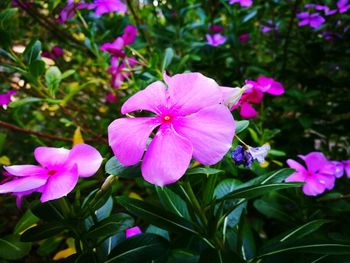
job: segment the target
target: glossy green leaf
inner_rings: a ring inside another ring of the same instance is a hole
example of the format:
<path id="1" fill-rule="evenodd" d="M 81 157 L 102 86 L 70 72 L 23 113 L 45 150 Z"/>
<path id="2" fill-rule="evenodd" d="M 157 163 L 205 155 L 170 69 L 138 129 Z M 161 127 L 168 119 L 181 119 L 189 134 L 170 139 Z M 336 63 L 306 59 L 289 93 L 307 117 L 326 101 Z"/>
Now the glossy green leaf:
<path id="1" fill-rule="evenodd" d="M 33 97 L 26 97 L 26 98 L 12 102 L 9 105 L 10 108 L 16 108 L 29 104 L 42 101 L 42 99 Z"/>
<path id="2" fill-rule="evenodd" d="M 91 227 L 86 236 L 92 240 L 96 239 L 100 239 L 104 240 L 108 237 L 113 235 L 119 231 L 123 231 L 128 228 L 132 227 L 134 223 L 134 219 L 130 216 L 124 213 L 117 213 L 119 214 L 114 214 L 102 220 L 95 225 Z"/>
<path id="3" fill-rule="evenodd" d="M 259 212 L 263 214 L 269 218 L 272 218 L 277 219 L 283 222 L 289 222 L 290 220 L 290 215 L 283 210 L 277 203 L 273 202 L 266 201 L 261 199 L 254 201 L 254 206 Z"/>
<path id="4" fill-rule="evenodd" d="M 164 72 L 170 64 L 174 56 L 174 50 L 171 48 L 166 48 L 164 58 L 163 60 L 161 70 L 162 68 L 162 72 Z"/>
<path id="5" fill-rule="evenodd" d="M 59 234 L 63 232 L 66 228 L 65 224 L 62 222 L 58 223 L 56 222 L 52 222 L 54 223 L 49 223 L 33 227 L 24 232 L 21 237 L 21 240 L 26 242 L 31 241 L 37 241 L 52 237 Z"/>
<path id="6" fill-rule="evenodd" d="M 185 173 L 189 175 L 194 174 L 203 174 L 207 175 L 207 176 L 224 172 L 223 170 L 215 169 L 216 168 L 200 167 L 196 167 L 198 168 L 193 168 L 188 170 L 188 171 Z"/>
<path id="7" fill-rule="evenodd" d="M 173 213 L 167 211 L 159 207 L 157 207 L 139 200 L 123 197 L 116 198 L 120 204 L 130 212 L 134 214 L 153 224 L 165 229 L 171 229 L 189 232 L 193 234 L 198 234 L 194 227 L 190 222 L 183 218 Z"/>
<path id="8" fill-rule="evenodd" d="M 0 238 L 0 259 L 13 260 L 18 260 L 22 258 L 28 254 L 31 248 L 31 243 L 21 242 L 18 236 L 16 235 L 11 235 Z"/>
<path id="9" fill-rule="evenodd" d="M 11 22 L 11 21 L 16 14 L 18 10 L 17 8 L 9 8 L 2 10 L 0 13 L 0 29 L 6 30 Z"/>
<path id="10" fill-rule="evenodd" d="M 140 165 L 128 166 L 129 167 L 123 166 L 114 156 L 108 160 L 105 166 L 105 169 L 106 173 L 120 177 L 125 178 L 135 178 L 139 176 L 140 174 Z"/>
<path id="11" fill-rule="evenodd" d="M 240 121 L 236 121 L 235 133 L 238 134 L 245 130 L 245 129 L 249 127 L 249 121 L 247 120 L 242 120 Z"/>
<path id="12" fill-rule="evenodd" d="M 58 67 L 54 66 L 53 66 L 49 68 L 48 68 L 45 74 L 45 76 L 46 84 L 51 95 L 54 96 L 56 93 L 59 87 L 59 85 L 62 79 L 62 75 L 61 72 Z"/>
<path id="13" fill-rule="evenodd" d="M 45 72 L 45 63 L 44 61 L 40 59 L 35 59 L 37 60 L 33 60 L 29 66 L 30 72 L 35 78 L 36 78 L 40 76 Z"/>
<path id="14" fill-rule="evenodd" d="M 145 262 L 167 256 L 169 252 L 169 244 L 167 240 L 157 235 L 151 234 L 140 234 L 127 239 L 115 247 L 112 251 L 105 263 L 139 263 L 140 261 Z"/>
<path id="15" fill-rule="evenodd" d="M 185 201 L 178 195 L 167 187 L 156 187 L 156 191 L 160 200 L 161 201 L 164 208 L 167 209 L 181 217 L 188 219 L 190 218 L 187 205 Z"/>
<path id="16" fill-rule="evenodd" d="M 53 200 L 55 201 L 44 202 L 46 203 L 40 203 L 32 209 L 33 214 L 39 218 L 50 222 L 51 221 L 60 221 L 64 219 L 64 217 L 59 204 L 57 200 Z"/>
<path id="17" fill-rule="evenodd" d="M 19 220 L 16 225 L 14 231 L 15 234 L 18 234 L 27 229 L 38 222 L 39 220 L 39 218 L 32 213 L 31 210 L 27 210 L 24 214 Z"/>
<path id="18" fill-rule="evenodd" d="M 33 61 L 39 58 L 40 58 L 41 46 L 42 48 L 41 42 L 38 40 L 33 39 L 28 45 L 24 51 L 23 54 L 24 59 L 29 66 L 32 62 Z"/>

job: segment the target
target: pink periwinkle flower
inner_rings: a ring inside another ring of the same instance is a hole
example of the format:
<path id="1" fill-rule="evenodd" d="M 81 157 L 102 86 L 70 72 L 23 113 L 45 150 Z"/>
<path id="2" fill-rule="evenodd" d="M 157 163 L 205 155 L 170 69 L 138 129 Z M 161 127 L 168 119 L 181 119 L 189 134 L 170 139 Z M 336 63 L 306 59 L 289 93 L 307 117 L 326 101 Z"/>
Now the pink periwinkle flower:
<path id="1" fill-rule="evenodd" d="M 137 60 L 133 57 L 126 57 L 121 61 L 116 57 L 112 57 L 111 60 L 111 65 L 107 70 L 107 72 L 112 74 L 111 85 L 116 88 L 118 88 L 123 84 L 125 79 L 129 77 L 131 74 L 131 69 L 137 64 Z"/>
<path id="2" fill-rule="evenodd" d="M 226 41 L 226 37 L 218 33 L 213 35 L 207 34 L 206 35 L 207 43 L 212 46 L 218 46 L 224 44 Z"/>
<path id="3" fill-rule="evenodd" d="M 52 51 L 43 51 L 41 54 L 42 57 L 46 57 L 51 59 L 54 60 L 58 58 L 58 57 L 62 57 L 64 54 L 64 50 L 60 47 L 57 45 L 55 46 L 50 50 Z"/>
<path id="4" fill-rule="evenodd" d="M 93 147 L 86 144 L 77 144 L 70 150 L 64 148 L 42 147 L 37 147 L 34 152 L 34 157 L 40 165 L 22 165 L 4 166 L 4 169 L 12 176 L 10 181 L 0 185 L 0 194 L 7 193 L 12 193 L 21 199 L 25 195 L 35 192 L 41 192 L 41 202 L 45 202 L 63 197 L 73 190 L 77 182 L 79 177 L 89 177 L 96 173 L 102 162 L 102 157 L 98 151 Z"/>
<path id="5" fill-rule="evenodd" d="M 273 21 L 271 20 L 267 20 L 269 21 L 264 22 L 264 24 L 260 26 L 260 30 L 264 33 L 267 33 L 273 30 L 274 31 L 278 31 L 278 25 L 273 23 Z"/>
<path id="6" fill-rule="evenodd" d="M 336 177 L 335 176 L 336 170 L 333 164 L 325 157 L 323 153 L 319 152 L 312 152 L 304 156 L 299 154 L 299 156 L 305 163 L 307 168 L 292 159 L 288 159 L 287 162 L 288 165 L 296 171 L 284 180 L 287 182 L 304 182 L 302 189 L 305 195 L 314 196 L 321 194 L 327 189 L 330 190 L 334 187 Z"/>
<path id="7" fill-rule="evenodd" d="M 311 14 L 308 12 L 302 12 L 296 15 L 299 20 L 298 25 L 300 26 L 304 26 L 309 25 L 313 28 L 317 28 L 321 26 L 325 21 L 325 20 L 319 13 L 315 13 Z"/>
<path id="8" fill-rule="evenodd" d="M 110 124 L 108 128 L 109 143 L 116 157 L 122 165 L 129 166 L 136 164 L 142 160 L 141 169 L 143 178 L 150 183 L 161 186 L 175 182 L 183 176 L 189 165 L 192 157 L 201 164 L 211 165 L 220 161 L 230 148 L 234 134 L 235 123 L 230 111 L 223 103 L 223 95 L 220 87 L 215 81 L 199 73 L 184 73 L 171 76 L 164 75 L 165 84 L 160 81 L 154 82 L 128 99 L 121 108 L 121 113 L 126 114 L 134 111 L 143 110 L 152 112 L 156 115 L 149 117 L 125 118 L 117 119 Z M 150 135 L 158 127 L 155 135 L 147 147 Z"/>
<path id="9" fill-rule="evenodd" d="M 127 11 L 127 7 L 125 3 L 119 0 L 95 0 L 93 3 L 88 5 L 88 9 L 95 9 L 95 14 L 99 16 L 104 14 L 113 12 L 124 13 Z"/>
<path id="10" fill-rule="evenodd" d="M 243 44 L 247 43 L 249 41 L 250 35 L 249 33 L 244 33 L 240 35 L 239 38 L 240 43 Z"/>
<path id="11" fill-rule="evenodd" d="M 0 93 L 0 106 L 1 106 L 6 109 L 8 105 L 12 100 L 14 94 L 16 94 L 16 91 L 14 90 L 9 90 L 8 92 L 4 93 Z"/>
<path id="12" fill-rule="evenodd" d="M 283 84 L 269 77 L 259 76 L 256 81 L 248 80 L 246 82 L 246 89 L 238 103 L 234 108 L 240 107 L 240 114 L 243 118 L 248 119 L 254 118 L 257 116 L 257 112 L 251 104 L 259 104 L 262 102 L 264 93 L 266 93 L 277 96 L 282 95 L 285 91 Z"/>
<path id="13" fill-rule="evenodd" d="M 253 2 L 253 0 L 229 0 L 229 4 L 233 4 L 238 3 L 243 7 L 248 7 L 252 6 Z"/>
<path id="14" fill-rule="evenodd" d="M 127 25 L 124 30 L 124 31 L 123 35 L 116 38 L 113 42 L 109 43 L 104 43 L 104 44 L 100 46 L 100 49 L 111 54 L 113 56 L 118 57 L 122 57 L 122 59 L 125 55 L 124 50 L 123 51 L 124 46 L 134 43 L 135 39 L 137 35 L 137 28 L 131 25 Z"/>
<path id="15" fill-rule="evenodd" d="M 212 25 L 209 27 L 209 32 L 212 34 L 221 33 L 224 29 L 224 27 L 219 25 L 214 25 L 216 24 Z"/>
<path id="16" fill-rule="evenodd" d="M 115 93 L 112 92 L 108 92 L 105 98 L 106 102 L 110 103 L 114 103 L 117 99 L 117 95 L 116 97 Z"/>
<path id="17" fill-rule="evenodd" d="M 349 9 L 350 11 L 350 5 L 348 0 L 340 0 L 337 2 L 337 6 L 339 13 L 344 13 L 348 11 Z"/>
<path id="18" fill-rule="evenodd" d="M 129 228 L 126 229 L 125 234 L 126 238 L 129 238 L 133 236 L 138 235 L 142 233 L 142 229 L 141 231 L 140 227 L 136 226 L 135 227 Z"/>

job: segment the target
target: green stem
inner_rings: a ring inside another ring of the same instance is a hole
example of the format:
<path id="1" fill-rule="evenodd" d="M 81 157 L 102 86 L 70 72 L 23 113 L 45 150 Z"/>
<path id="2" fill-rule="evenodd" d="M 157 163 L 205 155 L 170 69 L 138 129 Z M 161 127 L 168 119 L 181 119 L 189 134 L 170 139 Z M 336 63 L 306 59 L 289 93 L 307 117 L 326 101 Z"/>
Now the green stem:
<path id="1" fill-rule="evenodd" d="M 65 218 L 69 217 L 71 214 L 71 210 L 69 205 L 65 197 L 63 197 L 58 200 L 63 214 Z"/>

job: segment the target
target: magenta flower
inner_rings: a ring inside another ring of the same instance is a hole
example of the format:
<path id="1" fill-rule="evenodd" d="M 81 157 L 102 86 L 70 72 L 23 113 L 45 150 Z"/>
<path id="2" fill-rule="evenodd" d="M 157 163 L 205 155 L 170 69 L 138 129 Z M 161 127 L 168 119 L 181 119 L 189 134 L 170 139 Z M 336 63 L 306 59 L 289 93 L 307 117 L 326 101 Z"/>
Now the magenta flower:
<path id="1" fill-rule="evenodd" d="M 317 28 L 321 26 L 325 21 L 325 20 L 319 13 L 315 13 L 311 14 L 308 12 L 303 12 L 296 15 L 299 20 L 298 25 L 300 26 L 304 26 L 309 25 L 314 28 Z"/>
<path id="2" fill-rule="evenodd" d="M 218 46 L 224 44 L 226 41 L 226 37 L 218 33 L 213 35 L 207 34 L 206 35 L 207 43 L 212 46 Z"/>
<path id="3" fill-rule="evenodd" d="M 0 93 L 0 106 L 1 106 L 6 109 L 8 105 L 12 100 L 12 96 L 17 93 L 16 92 L 15 90 L 9 90 L 8 92 L 4 93 Z"/>
<path id="4" fill-rule="evenodd" d="M 40 165 L 22 165 L 4 166 L 4 168 L 11 176 L 12 180 L 0 185 L 0 194 L 5 193 L 12 193 L 20 197 L 35 192 L 42 192 L 40 201 L 44 202 L 60 198 L 71 192 L 77 183 L 79 177 L 90 177 L 98 170 L 102 162 L 102 158 L 99 152 L 94 148 L 86 144 L 77 144 L 70 150 L 64 148 L 42 147 L 35 148 L 34 157 Z"/>
<path id="5" fill-rule="evenodd" d="M 63 24 L 68 20 L 74 17 L 75 15 L 75 11 L 78 9 L 82 9 L 88 7 L 88 4 L 76 2 L 73 0 L 68 0 L 67 3 L 67 5 L 62 9 L 56 22 Z"/>
<path id="6" fill-rule="evenodd" d="M 55 46 L 50 50 L 52 51 L 43 51 L 41 54 L 42 57 L 46 57 L 51 59 L 54 60 L 58 58 L 58 57 L 62 57 L 64 54 L 64 50 L 60 47 L 57 45 Z"/>
<path id="7" fill-rule="evenodd" d="M 122 36 L 123 42 L 124 40 L 124 45 L 128 45 L 133 44 L 138 33 L 137 32 L 137 28 L 132 25 L 127 25 L 124 30 L 124 34 Z"/>
<path id="8" fill-rule="evenodd" d="M 348 0 L 340 0 L 337 2 L 337 6 L 339 13 L 343 13 L 347 12 L 350 8 L 350 4 L 349 4 Z"/>
<path id="9" fill-rule="evenodd" d="M 291 159 L 287 159 L 287 163 L 291 168 L 295 169 L 295 173 L 291 174 L 288 178 L 285 179 L 286 182 L 305 182 L 302 188 L 305 195 L 314 196 L 321 194 L 327 189 L 330 190 L 334 187 L 335 179 L 335 168 L 333 164 L 320 152 L 312 152 L 304 156 L 300 155 L 298 156 L 303 159 L 306 164 L 307 169 L 299 163 Z"/>
<path id="10" fill-rule="evenodd" d="M 343 167 L 344 170 L 348 178 L 350 178 L 350 160 L 344 160 L 346 161 L 342 161 Z"/>
<path id="11" fill-rule="evenodd" d="M 189 166 L 192 156 L 199 162 L 206 165 L 211 165 L 220 161 L 230 148 L 234 134 L 235 123 L 229 110 L 223 103 L 223 96 L 220 88 L 214 80 L 206 77 L 199 73 L 183 73 L 171 77 L 164 75 L 165 85 L 162 81 L 157 81 L 151 84 L 143 90 L 138 92 L 127 100 L 121 108 L 122 115 L 139 110 L 152 111 L 156 116 L 149 117 L 123 118 L 113 121 L 108 128 L 109 144 L 117 158 L 124 166 L 134 165 L 143 159 L 141 169 L 143 178 L 150 183 L 161 186 L 175 182 L 183 176 Z M 159 127 L 149 145 L 145 154 L 144 154 L 151 132 Z"/>
<path id="12" fill-rule="evenodd" d="M 250 35 L 249 33 L 244 33 L 239 36 L 239 40 L 241 44 L 244 44 L 249 41 Z"/>
<path id="13" fill-rule="evenodd" d="M 224 27 L 219 25 L 211 25 L 209 28 L 209 32 L 212 34 L 221 33 L 224 29 Z"/>
<path id="14" fill-rule="evenodd" d="M 135 227 L 129 228 L 126 229 L 125 234 L 126 238 L 129 238 L 133 236 L 141 234 L 142 232 L 140 228 L 141 227 L 136 226 Z"/>
<path id="15" fill-rule="evenodd" d="M 253 2 L 253 0 L 229 0 L 229 4 L 241 3 L 239 4 L 243 7 L 248 7 L 252 6 Z"/>
<path id="16" fill-rule="evenodd" d="M 111 84 L 113 87 L 118 88 L 123 84 L 125 79 L 129 77 L 131 74 L 131 69 L 137 64 L 137 60 L 133 57 L 127 58 L 129 57 L 125 57 L 121 64 L 119 59 L 115 57 L 111 57 L 111 65 L 107 70 L 107 72 L 112 74 Z"/>
<path id="17" fill-rule="evenodd" d="M 108 92 L 105 98 L 106 102 L 110 103 L 114 103 L 116 101 L 117 97 L 113 92 Z"/>
<path id="18" fill-rule="evenodd" d="M 247 80 L 246 83 L 251 85 L 264 93 L 267 93 L 273 95 L 278 96 L 282 95 L 285 91 L 283 84 L 277 81 L 276 81 L 272 78 L 264 76 L 258 76 L 256 83 L 255 81 Z"/>
<path id="19" fill-rule="evenodd" d="M 265 22 L 265 25 L 261 25 L 260 29 L 263 33 L 267 33 L 271 31 L 271 30 L 276 31 L 278 31 L 278 25 L 273 23 L 273 21 L 271 20 L 267 20 L 269 21 Z"/>
<path id="20" fill-rule="evenodd" d="M 106 13 L 116 12 L 120 13 L 124 13 L 127 11 L 127 7 L 126 4 L 119 0 L 95 0 L 94 3 L 88 5 L 88 9 L 95 9 L 95 14 L 99 16 Z"/>

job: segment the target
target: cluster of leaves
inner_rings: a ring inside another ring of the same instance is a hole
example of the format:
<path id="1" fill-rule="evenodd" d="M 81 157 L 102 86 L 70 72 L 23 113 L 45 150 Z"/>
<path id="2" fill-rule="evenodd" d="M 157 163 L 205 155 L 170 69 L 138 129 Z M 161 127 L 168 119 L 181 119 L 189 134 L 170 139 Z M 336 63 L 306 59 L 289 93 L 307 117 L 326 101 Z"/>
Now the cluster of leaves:
<path id="1" fill-rule="evenodd" d="M 68 262 L 141 262 L 227 262 L 345 262 L 349 261 L 350 233 L 347 224 L 350 205 L 343 195 L 350 184 L 345 177 L 337 182 L 336 190 L 319 198 L 307 198 L 300 191 L 300 184 L 282 182 L 293 170 L 281 169 L 287 156 L 313 151 L 315 145 L 334 159 L 346 159 L 349 153 L 349 138 L 346 125 L 349 119 L 347 112 L 349 72 L 349 36 L 345 26 L 350 20 L 348 13 L 336 15 L 318 30 L 297 27 L 295 14 L 307 1 L 255 1 L 251 9 L 228 5 L 228 1 L 127 1 L 129 10 L 126 16 L 112 14 L 96 17 L 87 10 L 76 10 L 77 15 L 63 25 L 55 23 L 54 19 L 65 4 L 61 1 L 46 1 L 36 0 L 26 9 L 12 7 L 12 1 L 1 1 L 0 6 L 0 72 L 0 93 L 13 88 L 17 90 L 16 99 L 6 111 L 1 110 L 0 122 L 12 125 L 10 130 L 0 128 L 0 164 L 31 162 L 33 158 L 28 154 L 38 145 L 64 146 L 69 148 L 71 142 L 85 141 L 97 147 L 106 160 L 105 169 L 88 180 L 81 181 L 69 197 L 40 205 L 35 194 L 24 201 L 24 211 L 16 210 L 13 197 L 1 196 L 0 260 L 8 261 L 26 258 L 26 262 L 46 262 L 53 258 Z M 263 167 L 257 164 L 250 170 L 235 165 L 228 154 L 219 164 L 210 168 L 193 163 L 180 183 L 161 188 L 152 186 L 142 180 L 139 166 L 124 167 L 112 156 L 106 141 L 107 125 L 119 116 L 121 104 L 130 96 L 150 83 L 161 78 L 164 70 L 172 74 L 188 71 L 198 71 L 217 80 L 222 86 L 241 86 L 245 79 L 254 79 L 259 75 L 272 76 L 285 85 L 286 95 L 272 99 L 266 97 L 256 120 L 238 122 L 236 132 L 251 145 L 270 143 L 272 148 Z M 110 86 L 110 76 L 105 72 L 109 65 L 109 55 L 98 49 L 102 43 L 113 41 L 129 23 L 137 25 L 139 33 L 136 43 L 126 49 L 127 54 L 142 61 L 142 68 L 135 69 L 126 84 L 117 91 Z M 206 44 L 205 38 L 209 25 L 221 24 L 228 39 L 224 45 L 213 47 Z M 48 62 L 40 55 L 55 45 L 61 46 L 65 52 L 64 56 Z M 139 224 L 144 233 L 125 240 L 125 229 Z M 264 35 L 259 28 L 271 20 L 279 29 Z M 330 41 L 323 39 L 321 33 L 326 30 L 337 33 L 337 37 Z M 107 91 L 117 94 L 117 101 L 111 105 L 105 102 Z M 239 35 L 249 33 L 249 42 L 239 42 Z"/>

